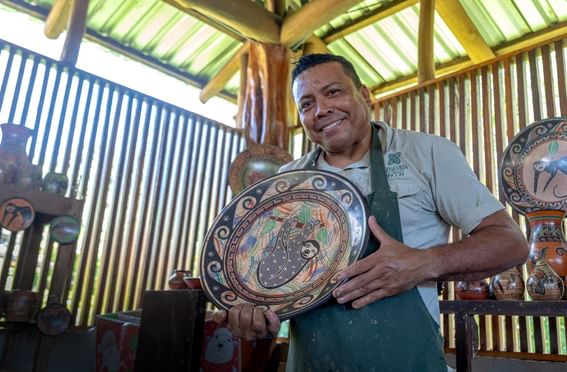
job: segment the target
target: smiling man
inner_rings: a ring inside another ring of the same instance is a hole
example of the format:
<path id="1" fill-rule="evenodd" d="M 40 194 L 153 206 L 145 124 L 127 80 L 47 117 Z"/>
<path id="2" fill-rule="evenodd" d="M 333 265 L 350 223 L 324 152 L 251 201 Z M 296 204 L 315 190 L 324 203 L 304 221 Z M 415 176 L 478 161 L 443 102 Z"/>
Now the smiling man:
<path id="1" fill-rule="evenodd" d="M 297 160 L 284 166 L 281 171 L 296 169 L 320 169 L 338 173 L 352 181 L 367 198 L 372 216 L 368 223 L 373 235 L 366 256 L 342 271 L 338 278 L 346 281 L 333 292 L 334 299 L 316 309 L 292 319 L 290 325 L 291 343 L 287 371 L 446 371 L 442 339 L 439 332 L 439 311 L 435 281 L 481 279 L 524 262 L 528 253 L 527 243 L 522 233 L 500 204 L 477 179 L 457 146 L 442 137 L 391 128 L 385 123 L 371 121 L 370 92 L 361 83 L 351 63 L 339 56 L 314 54 L 301 57 L 293 72 L 292 91 L 306 134 L 320 147 Z M 263 337 L 278 330 L 281 322 L 273 312 L 265 312 L 251 305 L 237 305 L 228 313 L 228 323 L 233 334 L 250 339 Z M 461 229 L 466 237 L 458 242 L 447 244 L 451 225 Z"/>

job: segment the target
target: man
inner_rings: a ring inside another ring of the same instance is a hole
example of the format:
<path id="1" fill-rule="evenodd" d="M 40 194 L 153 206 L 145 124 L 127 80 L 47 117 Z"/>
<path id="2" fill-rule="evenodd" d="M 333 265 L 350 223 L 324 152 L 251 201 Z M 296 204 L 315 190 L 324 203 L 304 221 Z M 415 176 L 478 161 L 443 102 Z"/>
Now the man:
<path id="1" fill-rule="evenodd" d="M 288 371 L 342 371 L 346 370 L 437 371 L 446 369 L 438 326 L 439 312 L 435 283 L 439 280 L 470 280 L 481 279 L 524 262 L 528 254 L 528 245 L 522 233 L 500 204 L 478 180 L 455 145 L 441 137 L 390 128 L 387 124 L 371 122 L 370 93 L 360 81 L 352 65 L 342 57 L 324 54 L 303 56 L 298 62 L 292 75 L 292 91 L 306 134 L 320 148 L 281 168 L 282 171 L 301 168 L 329 170 L 348 177 L 368 198 L 371 214 L 369 227 L 374 237 L 368 255 L 340 272 L 339 279 L 345 281 L 332 293 L 335 300 L 293 319 L 290 324 L 291 342 Z M 280 323 L 276 315 L 248 305 L 236 305 L 228 314 L 229 326 L 234 335 L 250 339 L 259 338 L 278 331 Z M 451 224 L 463 230 L 465 238 L 458 242 L 447 244 Z"/>

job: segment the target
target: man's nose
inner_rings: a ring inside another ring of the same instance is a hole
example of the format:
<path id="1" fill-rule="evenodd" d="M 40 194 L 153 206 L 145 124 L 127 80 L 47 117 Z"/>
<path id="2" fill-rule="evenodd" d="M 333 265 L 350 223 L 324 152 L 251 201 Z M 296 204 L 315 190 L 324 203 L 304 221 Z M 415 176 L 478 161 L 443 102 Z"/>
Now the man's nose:
<path id="1" fill-rule="evenodd" d="M 315 113 L 317 117 L 322 117 L 332 112 L 332 108 L 325 99 L 318 99 L 316 103 L 316 111 Z"/>

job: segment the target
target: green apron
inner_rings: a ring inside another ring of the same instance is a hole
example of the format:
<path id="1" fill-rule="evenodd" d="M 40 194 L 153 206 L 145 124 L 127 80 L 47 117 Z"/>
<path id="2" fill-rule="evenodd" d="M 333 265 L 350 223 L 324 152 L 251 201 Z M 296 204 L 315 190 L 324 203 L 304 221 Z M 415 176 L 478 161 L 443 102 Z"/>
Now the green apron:
<path id="1" fill-rule="evenodd" d="M 443 350 L 443 342 L 438 326 L 429 314 L 416 287 L 405 292 L 379 300 L 360 309 L 354 309 L 348 304 L 339 304 L 333 299 L 320 307 L 298 316 L 290 321 L 290 348 L 286 370 L 295 372 L 360 371 L 447 371 Z M 396 193 L 391 191 L 388 184 L 377 129 L 373 129 L 370 168 L 372 193 L 368 196 L 369 209 L 379 224 L 389 235 L 398 240 L 403 241 Z M 371 253 L 377 249 L 378 244 L 375 238 L 371 236 L 366 254 Z M 307 168 L 312 170 L 321 151 L 319 150 L 313 156 Z"/>

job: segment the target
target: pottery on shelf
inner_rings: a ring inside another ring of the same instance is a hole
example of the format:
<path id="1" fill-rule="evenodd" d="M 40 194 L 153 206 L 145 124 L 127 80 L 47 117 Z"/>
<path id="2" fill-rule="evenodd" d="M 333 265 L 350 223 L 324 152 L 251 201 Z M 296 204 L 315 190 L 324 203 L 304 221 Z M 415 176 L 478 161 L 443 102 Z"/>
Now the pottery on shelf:
<path id="1" fill-rule="evenodd" d="M 495 299 L 500 300 L 520 300 L 523 298 L 525 287 L 521 272 L 515 267 L 513 267 L 492 277 L 490 283 L 490 292 Z"/>
<path id="2" fill-rule="evenodd" d="M 69 182 L 67 175 L 62 173 L 52 172 L 48 172 L 43 178 L 41 187 L 42 191 L 60 195 L 64 195 L 66 194 Z"/>
<path id="3" fill-rule="evenodd" d="M 534 268 L 531 272 L 526 282 L 528 294 L 530 295 L 533 300 L 540 301 L 549 301 L 560 300 L 563 296 L 565 285 L 563 278 L 558 275 L 543 258 L 539 258 Z"/>
<path id="4" fill-rule="evenodd" d="M 21 188 L 27 190 L 38 190 L 41 184 L 41 166 L 30 164 L 26 151 L 27 142 L 33 133 L 33 130 L 22 125 L 6 124 L 1 124 L 0 128 L 2 135 L 2 139 L 0 143 L 0 182 L 15 184 Z"/>
<path id="5" fill-rule="evenodd" d="M 190 275 L 186 275 L 183 279 L 185 284 L 187 288 L 194 289 L 202 289 L 202 286 L 201 281 L 199 277 L 193 277 Z"/>
<path id="6" fill-rule="evenodd" d="M 489 294 L 489 287 L 488 283 L 484 280 L 479 280 L 477 281 L 459 281 L 455 283 L 455 297 L 459 300 L 483 300 L 488 298 Z"/>
<path id="7" fill-rule="evenodd" d="M 8 299 L 6 314 L 6 319 L 10 321 L 29 322 L 32 318 L 37 309 L 38 299 L 39 297 L 37 292 L 26 290 L 13 290 Z"/>
<path id="8" fill-rule="evenodd" d="M 170 289 L 186 289 L 187 287 L 185 283 L 184 278 L 186 276 L 191 276 L 192 274 L 190 270 L 185 270 L 175 269 L 177 270 L 173 270 L 172 274 L 169 276 L 168 281 L 168 285 Z"/>
<path id="9" fill-rule="evenodd" d="M 567 243 L 563 232 L 562 225 L 566 212 L 561 210 L 543 210 L 539 211 L 526 213 L 531 230 L 530 239 L 530 252 L 528 262 L 527 260 L 528 271 L 531 272 L 535 266 L 539 258 L 542 256 L 549 265 L 559 276 L 564 277 L 567 275 Z"/>

